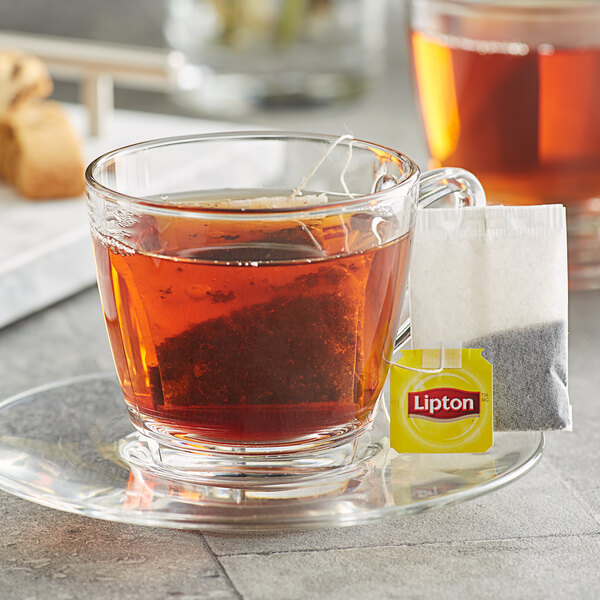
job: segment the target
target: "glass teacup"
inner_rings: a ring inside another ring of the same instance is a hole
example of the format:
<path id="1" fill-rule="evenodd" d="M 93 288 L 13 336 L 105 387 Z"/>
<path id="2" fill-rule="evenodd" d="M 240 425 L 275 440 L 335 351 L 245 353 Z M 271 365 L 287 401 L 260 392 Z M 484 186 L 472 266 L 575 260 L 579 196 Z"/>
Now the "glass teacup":
<path id="1" fill-rule="evenodd" d="M 213 469 L 293 471 L 342 464 L 352 459 L 352 442 L 370 426 L 382 391 L 399 327 L 406 284 L 411 234 L 417 209 L 449 195 L 462 204 L 485 202 L 480 185 L 472 175 L 459 169 L 441 169 L 421 176 L 416 163 L 399 152 L 354 139 L 275 132 L 250 132 L 204 135 L 156 140 L 116 150 L 96 159 L 87 169 L 88 202 L 100 293 L 111 346 L 123 394 L 134 426 L 158 448 L 156 456 L 167 465 L 198 464 Z"/>

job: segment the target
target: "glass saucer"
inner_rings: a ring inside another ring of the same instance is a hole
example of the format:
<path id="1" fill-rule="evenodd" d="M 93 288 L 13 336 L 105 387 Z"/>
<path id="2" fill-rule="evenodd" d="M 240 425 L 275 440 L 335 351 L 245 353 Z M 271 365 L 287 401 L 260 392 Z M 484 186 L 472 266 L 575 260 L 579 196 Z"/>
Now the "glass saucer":
<path id="1" fill-rule="evenodd" d="M 256 530 L 274 530 L 355 525 L 375 520 L 396 518 L 464 501 L 495 490 L 513 481 L 533 468 L 542 456 L 544 438 L 540 432 L 496 433 L 494 447 L 485 454 L 402 455 L 389 448 L 389 426 L 384 412 L 380 410 L 372 429 L 359 438 L 354 458 L 350 464 L 318 473 L 295 477 L 267 476 L 224 480 L 192 477 L 166 477 L 160 469 L 147 468 L 145 460 L 136 460 L 150 453 L 152 443 L 136 432 L 130 422 L 116 378 L 111 374 L 92 374 L 37 388 L 0 403 L 0 488 L 15 495 L 49 507 L 97 518 L 143 525 L 238 532 Z"/>

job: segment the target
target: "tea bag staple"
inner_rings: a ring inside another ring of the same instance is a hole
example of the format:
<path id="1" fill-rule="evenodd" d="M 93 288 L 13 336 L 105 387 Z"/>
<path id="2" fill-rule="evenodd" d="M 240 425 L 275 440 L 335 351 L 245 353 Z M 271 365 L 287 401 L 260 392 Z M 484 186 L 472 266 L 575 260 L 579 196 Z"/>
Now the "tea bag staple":
<path id="1" fill-rule="evenodd" d="M 559 205 L 511 207 L 497 206 L 459 209 L 430 209 L 418 211 L 410 270 L 411 327 L 413 349 L 438 348 L 460 339 L 464 348 L 484 348 L 483 356 L 493 364 L 494 428 L 498 431 L 571 429 L 571 410 L 567 389 L 567 272 L 565 208 Z"/>

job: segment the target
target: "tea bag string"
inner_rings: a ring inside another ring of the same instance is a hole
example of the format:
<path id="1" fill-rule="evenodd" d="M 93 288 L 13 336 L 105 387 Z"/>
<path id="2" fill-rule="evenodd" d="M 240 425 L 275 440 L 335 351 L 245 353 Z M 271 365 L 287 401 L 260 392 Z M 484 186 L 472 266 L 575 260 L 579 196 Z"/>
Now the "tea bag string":
<path id="1" fill-rule="evenodd" d="M 443 371 L 443 367 L 436 369 L 431 369 L 415 368 L 402 365 L 395 362 L 390 361 L 384 357 L 384 361 L 391 366 L 394 366 L 408 371 L 421 373 L 432 374 L 438 374 Z M 382 394 L 381 399 L 381 404 L 385 417 L 390 424 L 391 422 L 391 417 L 390 412 L 385 401 L 385 399 Z"/>
<path id="2" fill-rule="evenodd" d="M 415 367 L 406 367 L 397 363 L 391 361 L 384 357 L 383 359 L 388 365 L 416 373 L 428 373 L 432 375 L 436 375 L 440 373 L 444 370 L 444 367 L 440 367 L 439 369 L 418 369 Z M 381 398 L 381 407 L 386 418 L 388 423 L 392 423 L 392 418 L 382 393 Z"/>
<path id="3" fill-rule="evenodd" d="M 431 374 L 438 374 L 445 370 L 443 366 L 436 369 L 429 369 L 410 367 L 393 362 L 388 360 L 384 356 L 384 361 L 391 366 L 397 367 L 408 371 L 420 373 Z"/>
<path id="4" fill-rule="evenodd" d="M 291 199 L 302 193 L 302 190 L 313 177 L 337 145 L 346 140 L 353 140 L 353 136 L 350 134 L 344 134 L 335 140 L 316 164 L 312 170 L 304 179 L 298 187 L 291 193 Z M 352 157 L 352 141 L 348 146 L 348 153 L 346 161 L 340 174 L 340 182 L 345 194 L 350 197 L 356 196 L 350 192 L 345 180 L 345 176 Z"/>

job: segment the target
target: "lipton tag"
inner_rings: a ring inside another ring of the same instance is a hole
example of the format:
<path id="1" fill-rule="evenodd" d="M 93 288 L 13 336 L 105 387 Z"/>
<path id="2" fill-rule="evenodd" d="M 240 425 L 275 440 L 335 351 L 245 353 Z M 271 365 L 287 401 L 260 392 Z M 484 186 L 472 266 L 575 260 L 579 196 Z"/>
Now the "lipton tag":
<path id="1" fill-rule="evenodd" d="M 431 369 L 422 368 L 432 358 L 429 350 L 404 350 L 399 361 L 391 367 L 391 446 L 400 453 L 459 453 L 487 451 L 493 444 L 492 373 L 492 365 L 482 357 L 482 349 L 464 349 L 454 351 L 461 356 L 453 356 L 451 361 L 444 360 L 443 368 Z"/>

